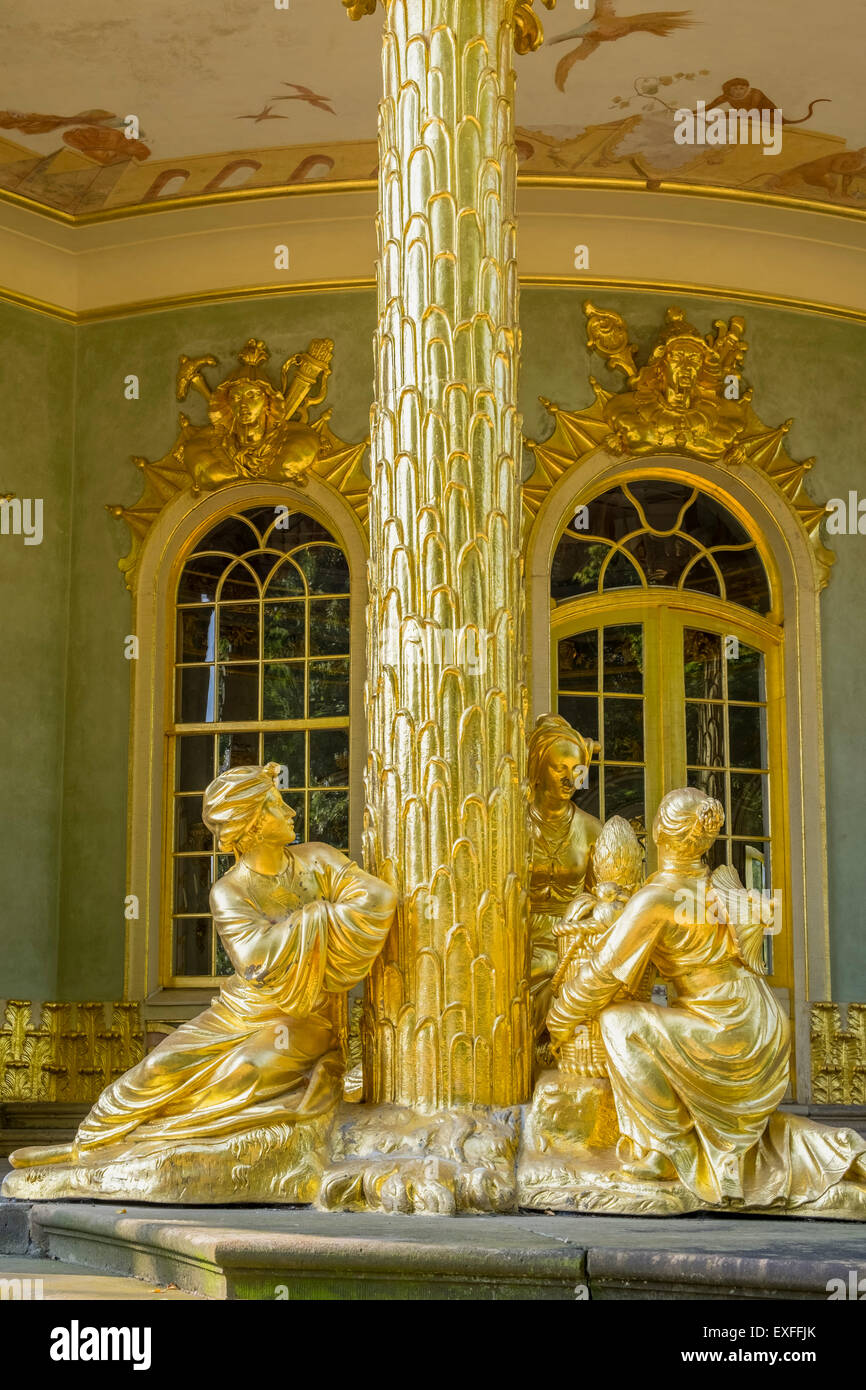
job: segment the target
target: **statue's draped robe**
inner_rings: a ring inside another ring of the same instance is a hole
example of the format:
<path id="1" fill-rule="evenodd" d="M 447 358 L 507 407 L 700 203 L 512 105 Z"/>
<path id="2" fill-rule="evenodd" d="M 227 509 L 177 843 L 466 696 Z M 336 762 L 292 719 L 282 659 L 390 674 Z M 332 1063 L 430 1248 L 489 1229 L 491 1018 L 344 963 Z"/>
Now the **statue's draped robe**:
<path id="1" fill-rule="evenodd" d="M 258 1126 L 320 1115 L 340 1097 L 343 1060 L 333 1022 L 333 994 L 341 994 L 365 976 L 392 925 L 395 893 L 326 844 L 307 844 L 290 851 L 286 871 L 275 877 L 257 874 L 241 861 L 214 885 L 210 901 L 220 939 L 236 971 L 225 983 L 209 1009 L 171 1034 L 138 1064 L 106 1089 L 79 1128 L 73 1154 L 78 1162 L 99 1161 L 107 1146 L 121 1145 L 140 1153 L 148 1144 L 231 1135 Z M 37 1161 L 34 1151 L 24 1151 L 17 1164 Z"/>
<path id="2" fill-rule="evenodd" d="M 650 883 L 631 900 L 579 977 L 565 984 L 549 1018 L 553 1029 L 598 1014 L 620 1129 L 642 1151 L 654 1150 L 667 1156 L 683 1184 L 704 1202 L 753 1205 L 796 1204 L 817 1200 L 848 1175 L 861 1182 L 866 1178 L 866 1143 L 854 1131 L 833 1129 L 776 1109 L 788 1089 L 790 1026 L 766 980 L 748 968 L 739 955 L 736 936 L 727 922 L 677 922 L 674 893 Z M 624 991 L 635 991 L 650 962 L 674 986 L 677 1001 L 672 1007 L 615 998 Z"/>
<path id="3" fill-rule="evenodd" d="M 530 879 L 531 997 L 535 1036 L 543 1032 L 551 1000 L 551 982 L 559 963 L 555 929 L 577 895 L 592 884 L 592 846 L 601 828 L 599 822 L 576 807 L 569 832 L 557 846 L 557 835 L 546 836 L 539 817 L 531 814 L 529 833 L 532 861 Z"/>

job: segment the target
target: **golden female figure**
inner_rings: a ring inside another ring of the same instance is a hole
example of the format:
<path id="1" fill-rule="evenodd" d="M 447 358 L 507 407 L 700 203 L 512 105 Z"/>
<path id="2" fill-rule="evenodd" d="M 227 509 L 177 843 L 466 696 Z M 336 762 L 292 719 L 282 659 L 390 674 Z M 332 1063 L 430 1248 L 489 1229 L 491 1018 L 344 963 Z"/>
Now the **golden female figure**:
<path id="1" fill-rule="evenodd" d="M 528 742 L 528 764 L 531 865 L 530 890 L 531 987 L 535 1036 L 542 1034 L 551 1000 L 551 982 L 559 964 L 555 930 L 573 899 L 591 884 L 591 851 L 602 829 L 600 821 L 579 808 L 572 798 L 577 787 L 584 784 L 595 744 L 586 740 L 559 715 L 540 716 Z"/>
<path id="2" fill-rule="evenodd" d="M 216 778 L 204 795 L 203 818 L 223 851 L 234 851 L 237 863 L 211 889 L 211 906 L 221 941 L 235 968 L 208 1010 L 176 1030 L 138 1064 L 104 1091 L 80 1127 L 73 1145 L 18 1150 L 10 1159 L 14 1167 L 48 1164 L 100 1164 L 108 1149 L 112 1161 L 182 1141 L 220 1140 L 255 1128 L 323 1115 L 339 1101 L 344 1064 L 333 1022 L 333 999 L 364 977 L 390 929 L 396 902 L 394 891 L 325 844 L 311 843 L 288 849 L 294 838 L 294 815 L 276 788 L 277 763 L 263 767 L 237 767 Z"/>
<path id="3" fill-rule="evenodd" d="M 641 1179 L 677 1179 L 704 1204 L 791 1207 L 813 1204 L 812 1209 L 847 1217 L 866 1216 L 866 1143 L 852 1130 L 834 1130 L 777 1109 L 787 1089 L 790 1051 L 789 1024 L 763 974 L 761 947 L 764 925 L 759 913 L 743 912 L 745 893 L 731 868 L 718 869 L 711 878 L 703 859 L 725 821 L 721 803 L 694 788 L 673 791 L 662 799 L 653 828 L 661 867 L 630 900 L 594 955 L 563 988 L 547 1019 L 552 1038 L 564 1042 L 588 1019 L 598 1015 L 621 1135 L 618 1153 L 626 1173 Z M 669 1007 L 615 998 L 623 988 L 633 991 L 650 962 L 676 988 L 676 1004 Z"/>

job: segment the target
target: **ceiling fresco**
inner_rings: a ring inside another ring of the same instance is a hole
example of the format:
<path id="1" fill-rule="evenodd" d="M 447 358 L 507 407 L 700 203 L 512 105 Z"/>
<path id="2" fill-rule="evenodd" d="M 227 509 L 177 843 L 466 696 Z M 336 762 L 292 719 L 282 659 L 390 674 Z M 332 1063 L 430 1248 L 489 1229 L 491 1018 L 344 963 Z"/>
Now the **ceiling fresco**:
<path id="1" fill-rule="evenodd" d="M 20 5 L 4 19 L 4 60 L 0 86 L 0 189 L 51 209 L 79 216 L 188 197 L 372 179 L 376 169 L 376 106 L 379 83 L 379 25 L 372 19 L 352 24 L 338 0 L 213 0 L 203 12 L 184 10 L 173 0 L 143 0 L 120 11 L 115 0 L 41 0 L 38 7 Z M 858 75 L 866 23 L 862 0 L 827 0 L 818 9 L 802 0 L 697 0 L 681 10 L 638 11 L 641 0 L 560 0 L 554 13 L 543 12 L 546 41 L 539 52 L 518 60 L 518 149 L 524 173 L 556 177 L 695 184 L 816 201 L 836 208 L 866 209 L 866 112 Z M 709 134 L 725 122 L 720 113 L 745 107 L 765 112 L 764 137 L 741 143 L 717 139 Z M 689 143 L 676 111 L 700 112 Z M 771 142 L 774 109 L 784 116 Z"/>

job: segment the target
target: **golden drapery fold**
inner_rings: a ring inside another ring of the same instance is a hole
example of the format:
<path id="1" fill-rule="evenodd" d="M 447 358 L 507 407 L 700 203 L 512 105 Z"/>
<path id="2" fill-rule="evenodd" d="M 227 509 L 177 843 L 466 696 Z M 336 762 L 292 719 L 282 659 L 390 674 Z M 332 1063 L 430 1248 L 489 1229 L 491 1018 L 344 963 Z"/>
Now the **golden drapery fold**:
<path id="1" fill-rule="evenodd" d="M 118 1144 L 139 1155 L 168 1141 L 234 1135 L 258 1125 L 320 1115 L 339 1099 L 344 1064 L 332 1018 L 332 996 L 346 991 L 366 975 L 392 924 L 396 901 L 395 892 L 326 844 L 312 843 L 288 849 L 286 870 L 273 877 L 256 873 L 241 861 L 219 880 L 210 893 L 216 929 L 236 972 L 226 980 L 210 1008 L 172 1033 L 137 1065 L 105 1090 L 79 1128 L 74 1145 L 16 1151 L 11 1160 L 15 1167 L 54 1162 L 100 1163 L 108 1145 L 116 1159 Z"/>
<path id="2" fill-rule="evenodd" d="M 866 1183 L 866 1142 L 852 1130 L 837 1130 L 776 1109 L 787 1091 L 791 1037 L 788 1022 L 766 980 L 744 964 L 734 932 L 726 921 L 703 921 L 697 913 L 682 912 L 682 897 L 663 882 L 652 880 L 633 897 L 605 937 L 594 959 L 583 966 L 577 978 L 565 983 L 548 1019 L 553 1037 L 564 1038 L 586 1018 L 598 1016 L 619 1125 L 638 1159 L 649 1153 L 664 1154 L 683 1184 L 702 1201 L 712 1205 L 795 1206 L 820 1200 L 839 1182 Z M 630 999 L 651 961 L 676 992 L 675 1005 L 662 1006 Z"/>

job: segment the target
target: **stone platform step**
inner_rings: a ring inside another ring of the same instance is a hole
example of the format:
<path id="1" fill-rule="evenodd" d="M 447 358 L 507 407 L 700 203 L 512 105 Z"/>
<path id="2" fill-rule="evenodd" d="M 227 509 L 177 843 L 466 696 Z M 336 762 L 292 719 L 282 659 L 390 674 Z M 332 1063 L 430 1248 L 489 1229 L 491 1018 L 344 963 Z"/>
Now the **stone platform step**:
<path id="1" fill-rule="evenodd" d="M 539 1214 L 489 1217 L 413 1217 L 319 1213 L 308 1209 L 266 1208 L 204 1209 L 66 1202 L 34 1204 L 29 1211 L 30 1249 L 33 1253 L 214 1298 L 254 1300 L 385 1300 L 766 1299 L 826 1300 L 829 1279 L 866 1278 L 866 1241 L 862 1224 L 695 1215 L 672 1219 Z"/>

